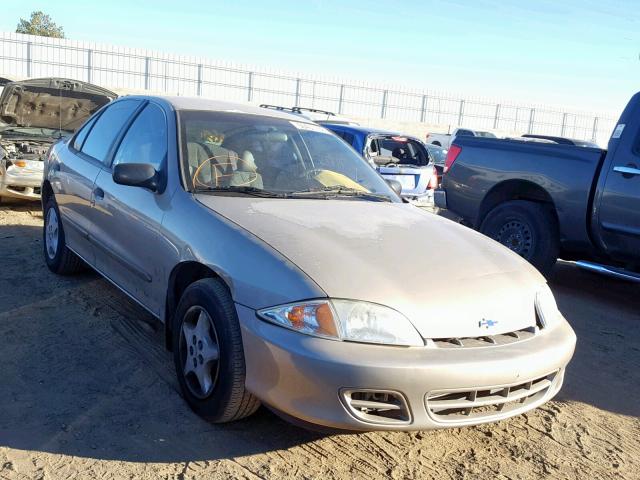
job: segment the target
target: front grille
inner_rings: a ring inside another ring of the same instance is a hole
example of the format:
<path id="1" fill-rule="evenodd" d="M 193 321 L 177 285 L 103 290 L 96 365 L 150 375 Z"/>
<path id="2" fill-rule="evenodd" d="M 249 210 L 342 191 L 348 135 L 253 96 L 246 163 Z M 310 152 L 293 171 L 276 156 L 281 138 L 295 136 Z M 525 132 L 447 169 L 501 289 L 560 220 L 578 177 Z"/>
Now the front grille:
<path id="1" fill-rule="evenodd" d="M 404 396 L 398 392 L 382 390 L 346 389 L 341 390 L 341 398 L 347 409 L 354 417 L 365 422 L 370 423 L 390 425 L 397 424 L 401 425 L 411 423 L 411 415 Z"/>
<path id="2" fill-rule="evenodd" d="M 462 337 L 442 338 L 430 339 L 427 344 L 439 348 L 469 348 L 505 345 L 522 341 L 532 338 L 536 335 L 536 328 L 532 327 L 528 327 L 520 330 L 494 335 L 487 335 L 476 337 Z"/>
<path id="3" fill-rule="evenodd" d="M 501 417 L 508 413 L 515 413 L 519 410 L 526 410 L 529 405 L 544 398 L 552 385 L 557 372 L 523 383 L 489 388 L 460 391 L 436 391 L 426 394 L 426 407 L 429 414 L 433 419 L 439 422 L 464 422 L 470 420 L 491 419 L 491 417 Z"/>

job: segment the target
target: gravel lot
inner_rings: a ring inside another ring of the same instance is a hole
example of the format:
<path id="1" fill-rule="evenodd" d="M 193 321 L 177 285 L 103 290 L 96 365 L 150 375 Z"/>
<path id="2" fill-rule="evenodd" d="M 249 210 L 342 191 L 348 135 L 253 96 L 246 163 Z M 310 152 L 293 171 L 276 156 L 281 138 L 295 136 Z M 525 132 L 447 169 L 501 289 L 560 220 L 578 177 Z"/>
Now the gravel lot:
<path id="1" fill-rule="evenodd" d="M 48 272 L 41 258 L 41 216 L 38 205 L 1 205 L 0 211 L 0 336 L 4 341 L 0 353 L 0 478 L 21 479 L 46 478 L 249 478 L 494 478 L 527 479 L 548 475 L 557 478 L 640 478 L 640 287 L 576 270 L 571 264 L 558 264 L 552 285 L 561 309 L 578 334 L 578 348 L 559 397 L 536 411 L 494 425 L 434 432 L 321 435 L 290 426 L 263 408 L 252 418 L 224 426 L 209 425 L 194 415 L 180 398 L 169 353 L 164 352 L 160 326 L 117 290 L 93 273 L 63 279 Z"/>

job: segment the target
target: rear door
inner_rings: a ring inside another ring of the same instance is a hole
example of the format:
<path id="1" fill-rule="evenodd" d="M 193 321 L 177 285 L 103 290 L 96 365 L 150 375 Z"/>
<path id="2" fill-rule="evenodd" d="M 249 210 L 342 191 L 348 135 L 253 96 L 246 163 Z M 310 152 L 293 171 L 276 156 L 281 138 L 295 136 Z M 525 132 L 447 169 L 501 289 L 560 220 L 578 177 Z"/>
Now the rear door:
<path id="1" fill-rule="evenodd" d="M 615 259 L 637 263 L 640 258 L 640 134 L 631 139 L 620 131 L 617 139 L 615 131 L 610 146 L 610 151 L 604 165 L 602 175 L 606 175 L 603 184 L 600 188 L 598 202 L 596 210 L 601 242 L 609 255 Z"/>
<path id="2" fill-rule="evenodd" d="M 114 103 L 88 121 L 70 141 L 68 148 L 62 149 L 58 163 L 51 166 L 58 170 L 54 174 L 53 185 L 69 245 L 89 264 L 95 265 L 95 252 L 89 236 L 95 220 L 93 208 L 94 198 L 94 184 L 115 138 L 127 120 L 139 105 L 139 101 L 127 100 Z"/>
<path id="3" fill-rule="evenodd" d="M 160 284 L 164 276 L 159 260 L 176 254 L 161 233 L 161 224 L 164 213 L 169 206 L 170 192 L 154 192 L 144 188 L 116 184 L 113 180 L 112 173 L 114 165 L 126 163 L 141 163 L 152 164 L 163 176 L 167 174 L 168 127 L 164 109 L 150 101 L 138 113 L 115 147 L 112 162 L 101 170 L 96 181 L 95 188 L 100 194 L 95 203 L 95 221 L 96 268 L 159 317 L 164 304 L 166 292 Z"/>

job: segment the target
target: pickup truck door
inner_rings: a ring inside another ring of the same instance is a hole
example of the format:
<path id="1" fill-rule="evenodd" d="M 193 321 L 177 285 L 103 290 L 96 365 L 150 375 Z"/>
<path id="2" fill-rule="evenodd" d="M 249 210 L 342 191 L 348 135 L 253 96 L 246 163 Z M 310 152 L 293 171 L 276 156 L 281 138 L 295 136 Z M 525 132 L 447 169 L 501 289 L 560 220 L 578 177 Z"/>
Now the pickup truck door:
<path id="1" fill-rule="evenodd" d="M 596 218 L 599 229 L 601 243 L 608 255 L 615 259 L 635 263 L 639 263 L 640 257 L 640 145 L 636 138 L 622 138 L 616 144 L 614 150 L 610 149 L 608 154 L 612 158 L 607 158 L 604 164 L 602 175 L 606 175 L 601 185 L 599 194 L 596 200 Z"/>

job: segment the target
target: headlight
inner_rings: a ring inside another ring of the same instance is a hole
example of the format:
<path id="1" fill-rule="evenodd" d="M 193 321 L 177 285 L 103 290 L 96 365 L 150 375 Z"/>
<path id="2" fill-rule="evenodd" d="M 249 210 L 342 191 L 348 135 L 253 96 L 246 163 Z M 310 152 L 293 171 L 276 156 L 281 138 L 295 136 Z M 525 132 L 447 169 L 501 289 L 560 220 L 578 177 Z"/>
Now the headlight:
<path id="1" fill-rule="evenodd" d="M 535 302 L 536 310 L 544 327 L 551 327 L 557 324 L 561 316 L 561 314 L 558 308 L 554 297 L 548 285 L 544 285 L 537 293 Z"/>
<path id="2" fill-rule="evenodd" d="M 337 340 L 404 346 L 423 346 L 425 342 L 408 319 L 403 315 L 391 308 L 376 304 L 361 301 L 339 300 L 316 300 L 274 307 L 258 311 L 258 316 L 262 319 L 304 334 Z"/>

